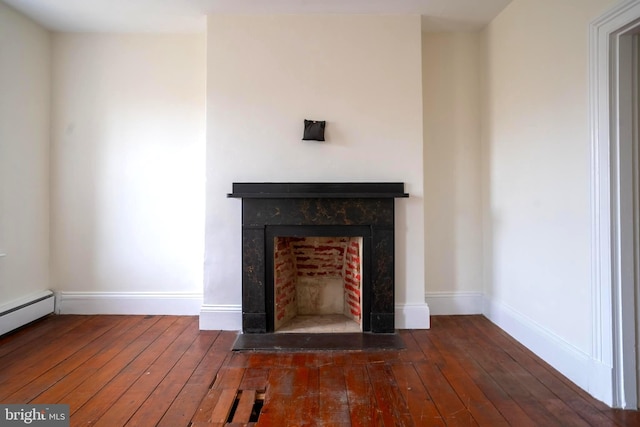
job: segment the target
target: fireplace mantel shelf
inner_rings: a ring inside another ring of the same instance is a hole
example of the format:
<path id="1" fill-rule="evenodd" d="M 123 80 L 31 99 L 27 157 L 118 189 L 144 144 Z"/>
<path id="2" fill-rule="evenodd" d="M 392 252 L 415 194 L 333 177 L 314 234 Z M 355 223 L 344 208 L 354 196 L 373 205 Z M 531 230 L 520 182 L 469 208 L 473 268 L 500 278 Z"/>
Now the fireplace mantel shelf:
<path id="1" fill-rule="evenodd" d="M 226 195 L 229 198 L 261 198 L 265 199 L 272 198 L 405 198 L 410 196 L 406 193 L 399 195 L 395 193 L 341 193 L 337 194 L 333 193 L 332 194 L 324 193 L 321 194 L 317 193 L 230 193 Z"/>
<path id="2" fill-rule="evenodd" d="M 226 194 L 228 198 L 236 198 L 274 199 L 315 198 L 354 198 L 358 199 L 377 198 L 405 198 L 410 196 L 404 192 L 404 183 L 233 183 L 233 193 Z"/>

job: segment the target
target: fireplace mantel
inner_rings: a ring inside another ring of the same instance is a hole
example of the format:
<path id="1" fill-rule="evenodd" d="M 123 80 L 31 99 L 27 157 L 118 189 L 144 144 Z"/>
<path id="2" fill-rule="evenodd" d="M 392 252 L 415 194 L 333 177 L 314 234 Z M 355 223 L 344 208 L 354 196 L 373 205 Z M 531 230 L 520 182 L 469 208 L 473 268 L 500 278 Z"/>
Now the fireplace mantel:
<path id="1" fill-rule="evenodd" d="M 244 333 L 260 333 L 273 332 L 273 240 L 276 235 L 303 236 L 325 235 L 330 236 L 359 235 L 365 239 L 366 254 L 364 258 L 363 287 L 363 332 L 393 333 L 395 329 L 394 240 L 394 199 L 410 197 L 404 190 L 404 183 L 268 183 L 233 183 L 233 191 L 228 197 L 242 199 L 242 305 Z"/>
<path id="2" fill-rule="evenodd" d="M 404 192 L 404 183 L 233 183 L 233 192 L 226 195 L 231 198 L 402 198 L 409 197 L 409 194 Z"/>

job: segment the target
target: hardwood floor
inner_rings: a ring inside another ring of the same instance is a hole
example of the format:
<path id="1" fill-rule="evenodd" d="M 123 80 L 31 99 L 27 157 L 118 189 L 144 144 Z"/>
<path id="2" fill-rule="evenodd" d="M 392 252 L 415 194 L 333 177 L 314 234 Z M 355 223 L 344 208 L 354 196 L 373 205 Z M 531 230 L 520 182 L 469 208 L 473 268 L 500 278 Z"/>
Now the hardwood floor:
<path id="1" fill-rule="evenodd" d="M 640 426 L 640 414 L 636 411 L 613 410 L 593 399 L 482 316 L 435 316 L 430 330 L 404 330 L 399 332 L 406 346 L 404 350 L 287 352 L 230 352 L 236 336 L 234 332 L 198 331 L 198 317 L 162 316 L 50 316 L 0 339 L 0 403 L 64 403 L 70 405 L 71 426 L 130 426 L 332 426 Z"/>

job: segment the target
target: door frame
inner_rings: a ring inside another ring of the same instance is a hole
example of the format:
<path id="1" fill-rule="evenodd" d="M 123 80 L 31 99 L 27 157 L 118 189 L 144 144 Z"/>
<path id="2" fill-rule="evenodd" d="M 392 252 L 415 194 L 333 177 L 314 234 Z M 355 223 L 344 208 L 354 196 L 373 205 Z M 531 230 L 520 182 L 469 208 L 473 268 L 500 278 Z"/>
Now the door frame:
<path id="1" fill-rule="evenodd" d="M 592 310 L 591 365 L 588 391 L 595 397 L 614 407 L 636 409 L 638 404 L 635 348 L 636 344 L 635 267 L 634 255 L 637 244 L 633 239 L 635 224 L 633 189 L 634 180 L 633 148 L 628 140 L 629 90 L 629 74 L 627 60 L 624 50 L 629 48 L 626 36 L 640 29 L 640 0 L 628 0 L 622 2 L 591 23 L 589 43 L 590 53 L 589 72 L 590 86 L 591 164 L 591 206 Z"/>

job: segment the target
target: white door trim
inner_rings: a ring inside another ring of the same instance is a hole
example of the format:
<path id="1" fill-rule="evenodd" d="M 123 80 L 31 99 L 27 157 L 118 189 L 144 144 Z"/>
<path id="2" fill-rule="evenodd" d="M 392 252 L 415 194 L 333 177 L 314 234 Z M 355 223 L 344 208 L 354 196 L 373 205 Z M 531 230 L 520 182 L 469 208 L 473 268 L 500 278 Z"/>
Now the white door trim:
<path id="1" fill-rule="evenodd" d="M 640 17 L 640 0 L 628 0 L 622 2 L 590 24 L 590 60 L 589 65 L 590 87 L 591 161 L 591 200 L 592 222 L 591 250 L 592 258 L 592 364 L 589 393 L 613 407 L 635 408 L 637 403 L 635 372 L 635 361 L 629 362 L 623 338 L 630 336 L 623 330 L 629 315 L 628 289 L 623 284 L 629 274 L 629 266 L 623 255 L 623 246 L 628 243 L 623 239 L 629 218 L 625 216 L 623 191 L 628 184 L 624 175 L 620 173 L 621 147 L 620 128 L 618 124 L 620 83 L 618 79 L 620 36 L 629 32 Z M 629 374 L 629 369 L 634 369 L 633 375 Z M 633 376 L 633 384 L 628 380 Z"/>

